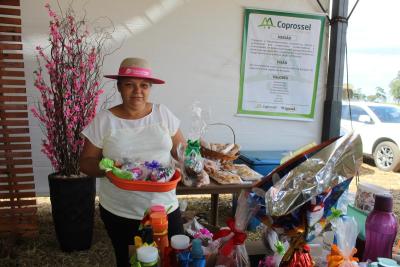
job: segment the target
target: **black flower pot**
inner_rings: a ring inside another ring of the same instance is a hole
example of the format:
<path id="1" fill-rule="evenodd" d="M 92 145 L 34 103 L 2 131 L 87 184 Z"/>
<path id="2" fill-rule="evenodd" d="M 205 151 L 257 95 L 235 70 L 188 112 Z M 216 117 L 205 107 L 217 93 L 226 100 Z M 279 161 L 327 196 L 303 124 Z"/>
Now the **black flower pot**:
<path id="1" fill-rule="evenodd" d="M 96 188 L 96 179 L 92 177 L 63 178 L 51 173 L 48 177 L 50 192 L 50 197 L 52 209 L 52 216 L 56 234 L 61 250 L 67 252 L 85 250 L 89 249 L 91 245 L 93 232 Z"/>

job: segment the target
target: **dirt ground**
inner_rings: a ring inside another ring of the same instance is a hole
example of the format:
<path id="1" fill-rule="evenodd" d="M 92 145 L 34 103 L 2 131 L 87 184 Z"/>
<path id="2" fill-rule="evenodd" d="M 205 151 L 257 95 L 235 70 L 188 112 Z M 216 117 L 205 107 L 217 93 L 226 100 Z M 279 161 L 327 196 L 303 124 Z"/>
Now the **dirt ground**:
<path id="1" fill-rule="evenodd" d="M 388 172 L 381 171 L 368 161 L 369 165 L 364 163 L 360 169 L 359 181 L 377 185 L 385 188 L 390 190 L 393 195 L 394 203 L 394 211 L 399 218 L 400 214 L 400 173 Z M 357 179 L 353 179 L 352 183 L 350 185 L 350 192 L 356 192 L 357 186 Z"/>

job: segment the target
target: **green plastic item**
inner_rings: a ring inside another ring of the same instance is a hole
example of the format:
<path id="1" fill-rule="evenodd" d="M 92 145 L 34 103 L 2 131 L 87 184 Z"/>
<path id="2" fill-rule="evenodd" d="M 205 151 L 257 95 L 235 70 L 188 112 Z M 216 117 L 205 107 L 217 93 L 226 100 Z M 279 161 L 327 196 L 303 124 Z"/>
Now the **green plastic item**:
<path id="1" fill-rule="evenodd" d="M 122 179 L 132 179 L 133 175 L 132 173 L 128 171 L 122 170 L 114 166 L 114 161 L 108 158 L 103 158 L 99 163 L 99 167 L 101 170 L 110 171 L 116 176 Z"/>
<path id="2" fill-rule="evenodd" d="M 365 225 L 368 214 L 368 213 L 357 208 L 352 205 L 348 205 L 347 211 L 347 215 L 350 216 L 354 217 L 357 222 L 358 226 L 359 226 L 360 232 L 358 236 L 360 239 L 365 240 Z"/>

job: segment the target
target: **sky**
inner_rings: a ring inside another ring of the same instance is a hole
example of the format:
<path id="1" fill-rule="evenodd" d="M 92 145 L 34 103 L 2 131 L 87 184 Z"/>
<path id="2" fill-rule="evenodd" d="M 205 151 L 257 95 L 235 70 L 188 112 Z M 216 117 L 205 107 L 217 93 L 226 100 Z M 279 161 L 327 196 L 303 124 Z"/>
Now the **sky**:
<path id="1" fill-rule="evenodd" d="M 348 25 L 347 33 L 349 76 L 349 83 L 353 85 L 354 89 L 361 88 L 363 93 L 367 95 L 375 94 L 377 86 L 382 87 L 388 95 L 389 93 L 389 84 L 397 75 L 400 70 L 400 32 L 399 28 L 400 6 L 400 0 L 359 0 L 359 3 L 351 16 Z M 349 13 L 353 6 L 356 0 L 349 0 Z M 344 83 L 346 83 L 346 77 L 344 77 Z"/>

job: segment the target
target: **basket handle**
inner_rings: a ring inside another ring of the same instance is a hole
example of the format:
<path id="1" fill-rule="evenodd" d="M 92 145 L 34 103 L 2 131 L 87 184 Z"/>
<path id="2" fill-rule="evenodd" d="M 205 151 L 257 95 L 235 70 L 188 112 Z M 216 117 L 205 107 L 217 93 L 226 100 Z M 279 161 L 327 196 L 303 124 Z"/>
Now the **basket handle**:
<path id="1" fill-rule="evenodd" d="M 223 123 L 209 123 L 208 125 L 207 123 L 207 128 L 210 124 L 211 126 L 214 125 L 220 125 L 228 127 L 232 132 L 233 136 L 233 144 L 236 144 L 236 138 L 235 133 L 233 129 L 230 125 Z"/>

